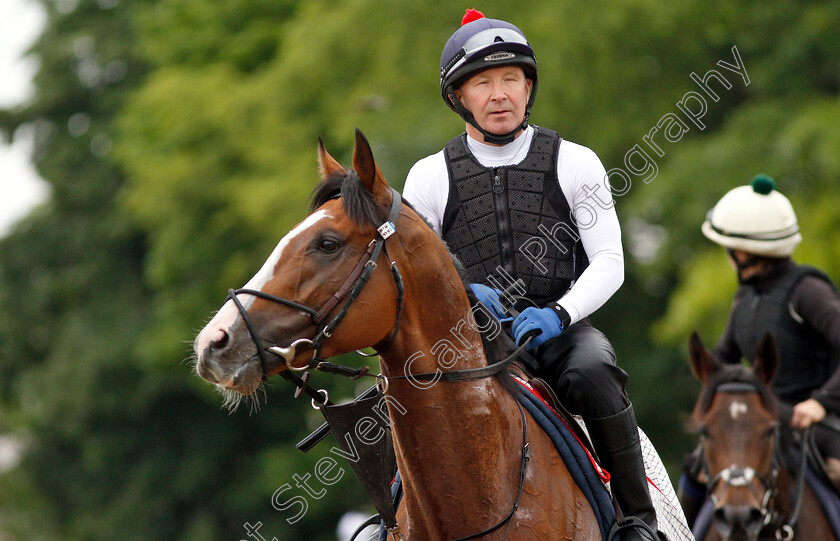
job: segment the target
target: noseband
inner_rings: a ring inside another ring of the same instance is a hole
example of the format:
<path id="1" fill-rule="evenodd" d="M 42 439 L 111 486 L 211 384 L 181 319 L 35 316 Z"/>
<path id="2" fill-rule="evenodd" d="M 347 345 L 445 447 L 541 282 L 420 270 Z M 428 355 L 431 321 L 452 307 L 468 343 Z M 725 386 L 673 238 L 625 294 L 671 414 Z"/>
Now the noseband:
<path id="1" fill-rule="evenodd" d="M 731 487 L 747 487 L 756 499 L 762 502 L 760 510 L 763 517 L 762 529 L 774 522 L 778 524 L 775 534 L 777 541 L 791 541 L 794 536 L 794 531 L 801 507 L 807 459 L 807 434 L 803 444 L 800 470 L 797 479 L 797 486 L 792 507 L 794 511 L 786 522 L 776 510 L 771 508 L 779 490 L 778 480 L 780 471 L 779 457 L 781 452 L 779 448 L 780 436 L 779 424 L 774 425 L 774 436 L 771 467 L 769 472 L 763 475 L 748 467 L 741 467 L 735 464 L 721 471 L 712 478 L 708 469 L 708 463 L 704 458 L 702 462 L 704 472 L 709 479 L 708 490 L 712 502 L 715 508 L 719 508 L 719 498 L 713 493 L 719 485 L 723 485 L 721 496 Z M 747 393 L 760 391 L 755 384 L 746 382 L 729 382 L 717 386 L 713 392 Z M 754 489 L 752 482 L 756 477 L 764 488 L 764 494 L 761 498 Z M 701 453 L 706 455 L 703 437 L 701 439 Z"/>
<path id="2" fill-rule="evenodd" d="M 284 378 L 293 382 L 298 388 L 297 397 L 302 390 L 308 393 L 316 403 L 324 403 L 328 401 L 324 391 L 314 391 L 306 385 L 308 373 L 301 379 L 289 370 L 308 370 L 315 368 L 331 370 L 342 373 L 350 369 L 353 373 L 348 376 L 359 377 L 365 374 L 367 370 L 355 370 L 330 364 L 320 357 L 324 339 L 330 338 L 366 285 L 377 266 L 376 260 L 384 249 L 387 257 L 386 240 L 396 232 L 395 226 L 401 209 L 401 195 L 391 187 L 392 201 L 387 219 L 377 229 L 377 236 L 370 241 L 364 254 L 341 286 L 319 310 L 294 301 L 272 295 L 258 290 L 245 288 L 228 291 L 228 299 L 233 301 L 244 321 L 251 337 L 256 345 L 262 368 L 264 381 L 268 376 L 269 352 L 284 359 L 285 363 L 289 369 L 280 372 Z M 274 345 L 264 347 L 263 343 L 270 343 L 260 337 L 246 309 L 238 298 L 238 294 L 247 294 L 274 302 L 303 312 L 309 315 L 318 330 L 313 339 L 299 338 L 286 347 Z M 390 346 L 398 334 L 403 306 L 404 290 L 402 277 L 394 261 L 390 261 L 390 266 L 398 293 L 398 302 L 396 324 L 385 347 Z M 307 345 L 313 349 L 314 353 L 309 363 L 302 367 L 291 366 L 298 345 Z M 344 304 L 335 316 L 326 323 L 327 317 L 343 299 Z"/>
<path id="3" fill-rule="evenodd" d="M 281 376 L 297 385 L 296 398 L 304 391 L 312 398 L 312 404 L 330 405 L 329 400 L 325 390 L 316 391 L 307 385 L 310 370 L 314 369 L 347 375 L 355 379 L 367 374 L 367 366 L 360 370 L 329 363 L 320 357 L 324 340 L 331 337 L 370 278 L 377 265 L 376 261 L 383 250 L 387 254 L 386 240 L 396 232 L 396 224 L 401 208 L 401 195 L 391 187 L 392 201 L 387 220 L 377 228 L 377 236 L 371 240 L 363 256 L 341 286 L 319 310 L 297 302 L 252 289 L 229 290 L 228 299 L 233 301 L 244 321 L 251 337 L 255 344 L 262 364 L 263 380 L 268 377 L 268 352 L 284 359 L 288 370 L 280 371 Z M 263 347 L 264 340 L 260 337 L 247 311 L 238 298 L 238 294 L 247 294 L 283 305 L 308 314 L 318 329 L 314 339 L 300 338 L 292 342 L 288 347 L 272 346 Z M 412 375 L 413 379 L 429 381 L 443 380 L 453 382 L 481 379 L 494 375 L 506 369 L 526 348 L 534 336 L 526 334 L 526 339 L 505 359 L 484 367 Z M 455 540 L 460 541 L 482 537 L 499 529 L 507 523 L 509 529 L 523 493 L 527 465 L 530 459 L 530 450 L 527 433 L 527 420 L 521 405 L 517 404 L 522 418 L 523 430 L 522 453 L 518 494 L 511 510 L 508 515 L 492 527 L 475 534 Z M 398 295 L 398 302 L 395 328 L 382 350 L 393 344 L 399 331 L 404 298 L 404 286 L 402 277 L 395 263 L 392 259 L 390 264 Z M 302 367 L 291 366 L 297 345 L 307 345 L 314 350 L 314 355 L 308 364 Z M 375 376 L 383 382 L 382 394 L 386 392 L 389 379 L 400 380 L 408 376 L 395 376 L 388 378 L 381 375 Z M 400 534 L 398 524 L 385 520 L 387 530 L 396 536 Z M 328 323 L 324 323 L 327 317 L 343 299 L 344 303 L 338 312 Z M 307 371 L 302 378 L 293 371 Z"/>

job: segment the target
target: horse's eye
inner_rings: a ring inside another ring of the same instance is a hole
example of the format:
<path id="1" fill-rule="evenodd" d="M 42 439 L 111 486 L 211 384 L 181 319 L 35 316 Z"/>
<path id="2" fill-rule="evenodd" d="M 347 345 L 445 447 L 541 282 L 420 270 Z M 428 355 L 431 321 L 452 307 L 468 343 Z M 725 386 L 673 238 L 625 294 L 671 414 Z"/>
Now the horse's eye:
<path id="1" fill-rule="evenodd" d="M 339 249 L 339 243 L 333 240 L 327 239 L 322 239 L 318 246 L 319 251 L 326 253 L 333 253 Z"/>
<path id="2" fill-rule="evenodd" d="M 708 430 L 705 426 L 701 426 L 698 431 L 701 438 L 706 439 L 710 436 Z"/>

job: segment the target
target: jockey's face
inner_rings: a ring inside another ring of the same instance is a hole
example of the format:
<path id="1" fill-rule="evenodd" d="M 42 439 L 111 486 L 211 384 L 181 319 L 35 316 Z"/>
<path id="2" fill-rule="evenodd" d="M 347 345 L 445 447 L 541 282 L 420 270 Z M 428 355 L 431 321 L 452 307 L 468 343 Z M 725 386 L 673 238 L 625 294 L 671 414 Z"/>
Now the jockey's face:
<path id="1" fill-rule="evenodd" d="M 519 66 L 512 65 L 487 69 L 468 78 L 455 92 L 462 104 L 473 114 L 476 121 L 484 130 L 496 135 L 502 135 L 512 131 L 523 122 L 532 85 L 532 81 L 526 77 L 524 71 Z M 483 134 L 468 122 L 466 128 L 468 135 L 479 141 L 484 141 Z"/>
<path id="2" fill-rule="evenodd" d="M 741 281 L 745 281 L 763 274 L 767 269 L 767 262 L 761 258 L 757 259 L 755 255 L 745 251 L 736 249 L 726 251 L 729 262 L 731 266 L 738 274 Z"/>

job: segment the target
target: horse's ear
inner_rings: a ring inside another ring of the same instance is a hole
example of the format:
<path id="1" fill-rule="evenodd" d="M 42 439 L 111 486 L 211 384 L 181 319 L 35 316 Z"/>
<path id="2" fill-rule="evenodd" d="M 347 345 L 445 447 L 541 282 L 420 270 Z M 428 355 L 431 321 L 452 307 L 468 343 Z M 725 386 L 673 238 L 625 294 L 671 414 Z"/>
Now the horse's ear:
<path id="1" fill-rule="evenodd" d="M 778 364 L 778 348 L 775 339 L 770 333 L 766 333 L 757 348 L 755 360 L 753 364 L 753 371 L 764 383 L 769 385 L 772 381 L 775 375 Z"/>
<path id="2" fill-rule="evenodd" d="M 711 375 L 720 368 L 720 364 L 706 348 L 703 343 L 698 333 L 696 331 L 691 335 L 689 347 L 691 366 L 694 375 L 701 383 L 706 383 Z"/>
<path id="3" fill-rule="evenodd" d="M 334 173 L 345 171 L 344 167 L 327 152 L 321 138 L 319 136 L 318 153 L 318 158 L 321 177 L 323 179 Z"/>
<path id="4" fill-rule="evenodd" d="M 367 190 L 373 194 L 375 199 L 383 202 L 389 199 L 390 191 L 388 184 L 375 162 L 373 156 L 369 143 L 361 131 L 357 128 L 355 133 L 356 139 L 353 160 L 353 167 Z"/>

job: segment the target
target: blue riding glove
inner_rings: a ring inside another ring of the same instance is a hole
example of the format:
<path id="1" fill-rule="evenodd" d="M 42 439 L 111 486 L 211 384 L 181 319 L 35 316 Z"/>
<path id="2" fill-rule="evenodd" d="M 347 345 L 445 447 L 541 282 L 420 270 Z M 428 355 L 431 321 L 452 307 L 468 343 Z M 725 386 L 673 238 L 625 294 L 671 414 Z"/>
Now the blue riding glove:
<path id="1" fill-rule="evenodd" d="M 523 339 L 525 335 L 531 331 L 538 330 L 542 332 L 528 343 L 528 349 L 534 349 L 541 345 L 548 340 L 560 335 L 564 329 L 564 325 L 559 316 L 553 309 L 547 307 L 540 309 L 532 307 L 528 307 L 521 312 L 513 321 L 511 329 L 515 340 L 518 346 Z"/>
<path id="2" fill-rule="evenodd" d="M 495 318 L 500 320 L 507 317 L 500 301 L 500 291 L 482 284 L 473 283 L 469 285 L 478 300 L 484 305 Z"/>

